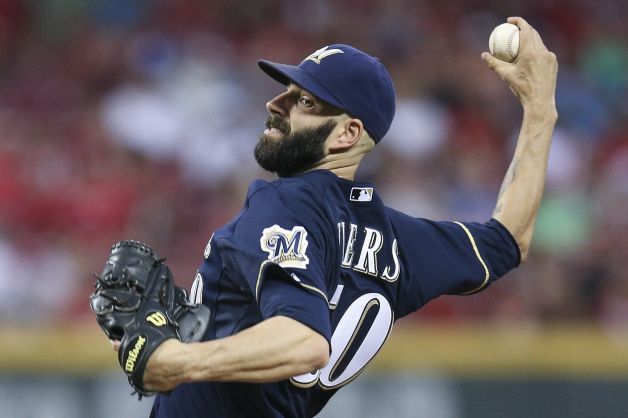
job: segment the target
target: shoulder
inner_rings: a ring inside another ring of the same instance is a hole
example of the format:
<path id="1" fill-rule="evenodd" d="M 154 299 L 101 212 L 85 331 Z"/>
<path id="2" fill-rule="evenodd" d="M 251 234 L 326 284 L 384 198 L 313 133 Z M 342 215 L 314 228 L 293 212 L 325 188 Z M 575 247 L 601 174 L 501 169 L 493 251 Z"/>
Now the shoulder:
<path id="1" fill-rule="evenodd" d="M 402 230 L 408 225 L 418 225 L 423 226 L 431 222 L 422 218 L 416 218 L 388 206 L 384 206 L 385 211 L 387 216 L 394 228 L 397 228 Z"/>
<path id="2" fill-rule="evenodd" d="M 292 177 L 282 178 L 272 181 L 257 180 L 251 183 L 247 194 L 247 198 L 251 203 L 262 204 L 272 207 L 275 206 L 289 207 L 305 205 L 309 206 L 321 201 L 328 190 L 332 186 L 336 183 L 334 174 L 324 170 L 317 170 Z"/>

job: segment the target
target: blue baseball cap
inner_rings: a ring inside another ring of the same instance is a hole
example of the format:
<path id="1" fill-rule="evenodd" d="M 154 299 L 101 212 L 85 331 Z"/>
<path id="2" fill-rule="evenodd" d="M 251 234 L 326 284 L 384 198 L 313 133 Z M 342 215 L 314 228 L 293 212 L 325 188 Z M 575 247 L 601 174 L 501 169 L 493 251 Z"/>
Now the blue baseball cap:
<path id="1" fill-rule="evenodd" d="M 276 63 L 260 59 L 257 64 L 264 72 L 277 81 L 286 85 L 291 82 L 310 92 L 320 99 L 346 111 L 350 115 L 361 120 L 367 132 L 378 143 L 385 135 L 389 129 L 395 113 L 395 91 L 391 76 L 379 59 L 348 45 L 334 44 L 319 49 L 307 57 L 298 66 Z"/>

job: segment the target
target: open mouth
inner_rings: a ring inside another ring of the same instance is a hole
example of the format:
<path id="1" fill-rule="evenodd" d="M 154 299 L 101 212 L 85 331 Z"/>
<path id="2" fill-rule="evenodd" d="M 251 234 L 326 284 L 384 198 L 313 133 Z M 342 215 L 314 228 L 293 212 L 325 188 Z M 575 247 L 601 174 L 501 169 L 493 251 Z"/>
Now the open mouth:
<path id="1" fill-rule="evenodd" d="M 283 131 L 276 127 L 272 127 L 265 129 L 264 134 L 267 135 L 277 136 L 283 134 Z"/>
<path id="2" fill-rule="evenodd" d="M 275 115 L 270 115 L 265 122 L 266 129 L 263 133 L 267 135 L 272 135 L 274 136 L 286 134 L 289 130 L 289 126 L 284 120 L 279 117 Z"/>

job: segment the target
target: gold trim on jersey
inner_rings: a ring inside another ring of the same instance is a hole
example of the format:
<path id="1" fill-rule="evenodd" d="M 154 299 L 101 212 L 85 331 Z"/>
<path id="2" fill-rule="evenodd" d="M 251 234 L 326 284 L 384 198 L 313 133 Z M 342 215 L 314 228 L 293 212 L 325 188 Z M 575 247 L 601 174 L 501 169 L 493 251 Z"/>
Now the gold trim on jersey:
<path id="1" fill-rule="evenodd" d="M 302 383 L 294 379 L 304 375 L 295 376 L 290 378 L 290 383 L 299 388 L 304 389 L 310 388 L 318 384 L 320 376 L 321 371 L 320 370 L 316 370 L 315 376 L 316 376 L 313 380 L 307 383 Z M 313 373 L 308 373 L 311 374 Z"/>
<path id="2" fill-rule="evenodd" d="M 466 295 L 474 293 L 479 291 L 483 289 L 488 283 L 490 277 L 490 273 L 484 261 L 481 256 L 473 236 L 466 226 L 460 222 L 455 221 L 455 223 L 463 229 L 467 235 L 471 243 L 476 256 L 484 269 L 485 273 L 485 277 L 483 283 L 478 287 L 472 290 L 465 292 L 461 293 L 461 295 Z"/>
<path id="3" fill-rule="evenodd" d="M 266 264 L 271 263 L 276 265 L 281 268 L 282 267 L 270 260 L 266 260 L 262 262 L 259 270 L 255 290 L 255 298 L 259 304 L 259 296 L 262 274 L 265 269 Z M 330 308 L 329 301 L 325 293 L 319 289 L 311 285 L 306 284 L 299 280 L 297 280 L 293 277 L 290 278 L 297 284 L 306 289 L 316 293 L 320 295 L 325 301 Z"/>
<path id="4" fill-rule="evenodd" d="M 328 306 L 329 308 L 330 306 L 329 301 L 327 297 L 324 292 L 323 292 L 319 289 L 313 286 L 300 282 L 298 284 L 305 288 L 317 293 L 318 294 L 320 294 L 326 302 Z"/>
<path id="5" fill-rule="evenodd" d="M 268 260 L 264 260 L 261 264 L 259 270 L 255 288 L 255 298 L 259 304 L 259 289 L 261 281 L 262 274 L 265 269 L 266 264 L 270 263 L 272 261 Z"/>

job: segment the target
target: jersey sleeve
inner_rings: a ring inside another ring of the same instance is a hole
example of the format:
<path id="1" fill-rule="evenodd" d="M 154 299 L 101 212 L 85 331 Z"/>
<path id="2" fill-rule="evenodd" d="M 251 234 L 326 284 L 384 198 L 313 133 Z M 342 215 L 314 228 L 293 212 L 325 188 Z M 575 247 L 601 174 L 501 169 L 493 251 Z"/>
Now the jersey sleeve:
<path id="1" fill-rule="evenodd" d="M 269 185 L 249 195 L 245 209 L 234 228 L 233 234 L 223 246 L 226 267 L 240 270 L 236 276 L 246 278 L 244 285 L 255 299 L 264 319 L 280 315 L 292 318 L 311 328 L 329 340 L 331 336 L 328 299 L 325 280 L 326 247 L 324 227 L 319 213 L 315 210 L 309 198 L 300 189 L 278 188 Z"/>
<path id="2" fill-rule="evenodd" d="M 495 219 L 482 223 L 452 222 L 434 221 L 418 218 L 413 218 L 399 213 L 395 220 L 400 254 L 408 271 L 400 293 L 401 297 L 398 314 L 402 316 L 414 311 L 432 299 L 445 294 L 469 295 L 483 290 L 493 281 L 501 277 L 520 263 L 520 255 L 519 248 L 509 231 Z"/>

